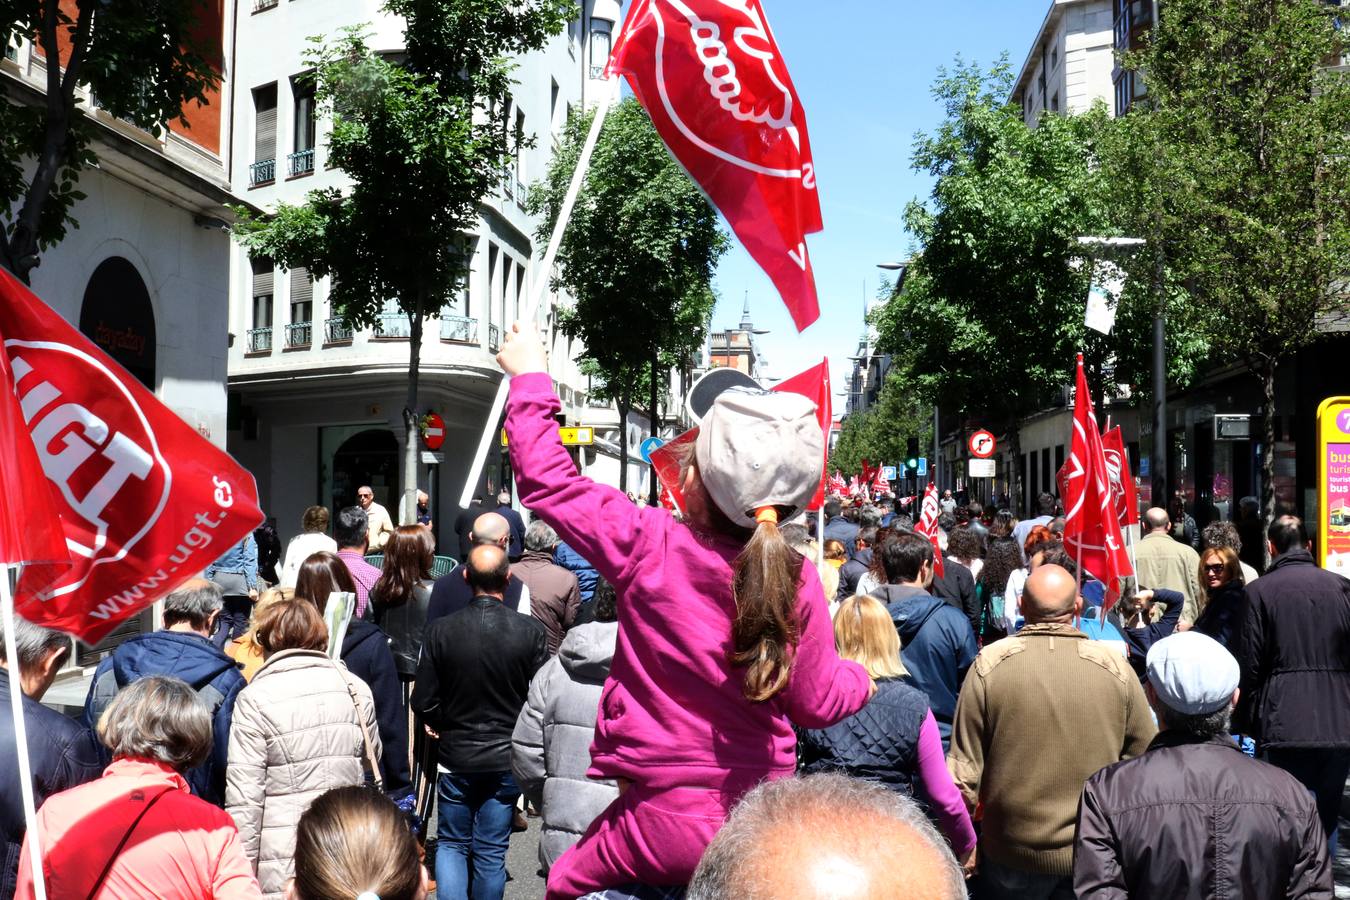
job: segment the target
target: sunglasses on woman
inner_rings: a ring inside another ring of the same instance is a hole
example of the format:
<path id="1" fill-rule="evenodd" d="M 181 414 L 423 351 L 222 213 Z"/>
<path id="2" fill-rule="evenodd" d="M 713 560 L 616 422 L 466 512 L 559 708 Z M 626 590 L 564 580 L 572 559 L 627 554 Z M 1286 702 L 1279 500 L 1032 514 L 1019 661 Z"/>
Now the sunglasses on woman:
<path id="1" fill-rule="evenodd" d="M 1209 564 L 1204 566 L 1204 571 L 1207 573 L 1221 573 L 1226 569 L 1226 565 L 1221 563 L 1222 564 Z"/>

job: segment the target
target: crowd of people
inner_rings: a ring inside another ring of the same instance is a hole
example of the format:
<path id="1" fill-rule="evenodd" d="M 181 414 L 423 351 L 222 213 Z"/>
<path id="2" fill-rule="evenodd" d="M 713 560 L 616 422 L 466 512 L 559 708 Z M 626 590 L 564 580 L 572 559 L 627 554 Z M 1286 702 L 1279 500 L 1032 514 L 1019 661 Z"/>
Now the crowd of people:
<path id="1" fill-rule="evenodd" d="M 1339 804 L 1350 769 L 1350 582 L 1315 566 L 1303 522 L 1283 515 L 1268 527 L 1269 568 L 1251 567 L 1250 538 L 1224 522 L 1200 528 L 1163 508 L 1146 511 L 1136 571 L 1117 605 L 1065 548 L 1056 498 L 1042 494 L 1031 518 L 944 496 L 936 541 L 918 533 L 903 507 L 828 499 L 821 534 L 805 511 L 820 481 L 824 443 L 811 402 L 795 394 L 732 391 L 717 399 L 682 462 L 678 516 L 581 477 L 555 430 L 559 406 L 534 329 L 518 325 L 498 357 L 512 381 L 505 423 L 523 518 L 508 495 L 483 497 L 442 532 L 454 556 L 438 556 L 429 516 L 397 527 L 365 486 L 351 508 L 308 508 L 286 548 L 265 528 L 163 599 L 162 629 L 126 640 L 96 667 L 81 722 L 40 704 L 71 649 L 65 636 L 19 621 L 16 660 L 3 660 L 0 693 L 22 691 L 39 819 L 27 834 L 15 767 L 0 768 L 6 848 L 0 898 L 35 896 L 29 849 L 36 840 L 48 897 L 405 900 L 503 897 L 511 837 L 540 815 L 539 864 L 550 898 L 868 898 L 1331 897 Z M 14 722 L 1 714 L 0 753 L 15 753 Z"/>

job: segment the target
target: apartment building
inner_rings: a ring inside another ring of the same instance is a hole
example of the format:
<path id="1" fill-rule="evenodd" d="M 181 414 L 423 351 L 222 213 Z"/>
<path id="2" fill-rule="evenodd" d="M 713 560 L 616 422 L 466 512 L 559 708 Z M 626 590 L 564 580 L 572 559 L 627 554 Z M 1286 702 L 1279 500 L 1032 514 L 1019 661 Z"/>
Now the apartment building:
<path id="1" fill-rule="evenodd" d="M 327 279 L 316 279 L 303 269 L 283 270 L 236 247 L 229 262 L 229 317 L 237 339 L 229 354 L 230 450 L 257 477 L 264 508 L 278 519 L 283 536 L 297 532 L 302 511 L 315 503 L 334 509 L 353 504 L 357 486 L 371 484 L 379 503 L 396 510 L 401 478 L 410 327 L 407 317 L 391 302 L 373 329 L 352 331 L 329 305 Z M 539 270 L 534 219 L 523 210 L 527 186 L 544 174 L 569 114 L 600 98 L 601 79 L 620 14 L 619 0 L 585 0 L 567 29 L 540 51 L 518 60 L 509 113 L 514 129 L 537 140 L 503 170 L 498 190 L 482 203 L 477 228 L 467 236 L 472 249 L 471 273 L 463 292 L 434 319 L 428 319 L 421 353 L 419 415 L 436 411 L 446 422 L 445 446 L 436 454 L 421 453 L 417 482 L 430 493 L 436 526 L 449 525 L 500 374 L 494 360 L 504 330 L 516 319 L 532 288 L 549 274 Z M 396 54 L 403 42 L 403 21 L 382 12 L 379 0 L 238 0 L 231 26 L 238 36 L 232 105 L 235 124 L 230 177 L 235 190 L 262 209 L 302 202 L 310 190 L 345 185 L 344 173 L 329 167 L 324 143 L 330 124 L 317 116 L 312 90 L 303 83 L 310 36 L 335 36 L 345 27 L 369 22 L 371 47 Z M 589 403 L 573 360 L 577 352 L 554 328 L 554 309 L 568 298 L 546 293 L 539 320 L 554 342 L 551 358 L 567 424 L 603 424 L 604 413 Z M 495 441 L 479 491 L 492 493 L 511 484 L 508 456 Z"/>
<path id="2" fill-rule="evenodd" d="M 232 193 L 227 175 L 230 123 L 224 98 L 228 95 L 230 36 L 224 28 L 224 0 L 202 0 L 199 33 L 210 37 L 221 85 L 207 94 L 207 103 L 184 107 L 185 122 L 173 122 L 157 137 L 104 111 L 87 89 L 76 89 L 79 106 L 92 122 L 98 165 L 81 172 L 79 187 L 87 196 L 71 209 L 78 223 L 59 244 L 43 252 L 30 278 L 33 291 L 129 371 L 200 434 L 224 447 L 226 434 L 226 367 L 230 335 L 227 317 L 231 241 L 228 234 L 229 206 L 243 201 Z M 0 59 L 0 83 L 9 102 L 36 104 L 44 102 L 48 61 L 39 45 L 12 37 Z M 149 611 L 120 627 L 96 648 L 79 647 L 78 663 L 86 663 L 127 635 L 152 626 Z M 62 3 L 74 17 L 74 2 Z"/>
<path id="3" fill-rule="evenodd" d="M 1034 126 L 1043 113 L 1074 114 L 1085 112 L 1099 99 L 1111 108 L 1113 101 L 1112 77 L 1114 65 L 1113 0 L 1053 0 L 1014 83 L 1012 99 L 1021 107 L 1026 124 Z"/>

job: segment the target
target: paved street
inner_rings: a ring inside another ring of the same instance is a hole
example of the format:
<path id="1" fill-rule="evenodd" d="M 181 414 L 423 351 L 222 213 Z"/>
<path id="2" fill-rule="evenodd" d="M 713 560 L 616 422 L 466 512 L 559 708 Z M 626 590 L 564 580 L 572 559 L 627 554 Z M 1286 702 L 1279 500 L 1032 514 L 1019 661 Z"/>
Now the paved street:
<path id="1" fill-rule="evenodd" d="M 508 884 L 504 900 L 537 900 L 544 896 L 545 881 L 537 875 L 539 869 L 538 856 L 538 842 L 541 819 L 531 817 L 529 831 L 513 835 L 508 856 L 508 868 L 511 878 Z M 1345 895 L 1350 898 L 1350 887 Z"/>

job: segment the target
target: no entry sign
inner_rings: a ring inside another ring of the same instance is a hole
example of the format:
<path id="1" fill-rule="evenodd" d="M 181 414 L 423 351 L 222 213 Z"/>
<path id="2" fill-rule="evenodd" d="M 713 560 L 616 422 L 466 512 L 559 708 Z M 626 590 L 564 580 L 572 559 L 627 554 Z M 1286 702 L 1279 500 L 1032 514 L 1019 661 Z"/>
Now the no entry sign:
<path id="1" fill-rule="evenodd" d="M 426 448 L 431 451 L 439 450 L 443 446 L 445 438 L 445 426 L 442 417 L 433 412 L 426 415 L 423 420 L 422 427 L 422 436 Z"/>
<path id="2" fill-rule="evenodd" d="M 968 444 L 971 455 L 978 459 L 987 459 L 994 455 L 996 448 L 996 440 L 992 433 L 981 429 L 970 436 Z"/>

